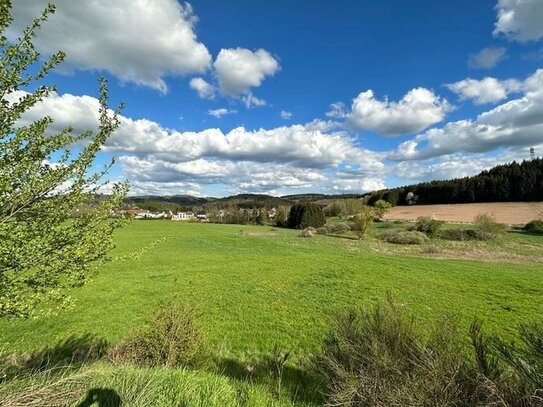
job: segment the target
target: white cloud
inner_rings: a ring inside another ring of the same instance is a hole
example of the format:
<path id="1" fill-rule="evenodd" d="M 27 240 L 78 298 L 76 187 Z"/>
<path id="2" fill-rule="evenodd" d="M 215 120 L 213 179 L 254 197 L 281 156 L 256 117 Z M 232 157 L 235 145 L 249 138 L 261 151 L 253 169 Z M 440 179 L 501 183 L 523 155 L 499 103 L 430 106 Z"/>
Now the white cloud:
<path id="1" fill-rule="evenodd" d="M 500 62 L 506 58 L 507 49 L 502 47 L 488 47 L 475 54 L 470 54 L 468 61 L 468 67 L 475 69 L 490 69 L 496 66 Z"/>
<path id="2" fill-rule="evenodd" d="M 290 120 L 292 117 L 293 116 L 291 112 L 283 110 L 280 113 L 280 117 L 285 120 Z"/>
<path id="3" fill-rule="evenodd" d="M 353 161 L 372 169 L 382 169 L 378 155 L 355 145 L 353 140 L 344 133 L 330 131 L 335 126 L 330 122 L 312 122 L 305 125 L 298 124 L 270 129 L 262 129 L 250 131 L 242 127 L 236 128 L 224 134 L 220 129 L 211 128 L 196 132 L 181 132 L 166 129 L 156 122 L 144 119 L 135 120 L 120 115 L 120 126 L 104 146 L 104 150 L 152 157 L 173 162 L 192 161 L 201 158 L 211 158 L 260 162 L 287 163 L 302 167 L 318 168 L 333 167 L 344 161 Z M 88 96 L 63 95 L 53 94 L 25 113 L 20 124 L 25 124 L 45 116 L 53 117 L 55 130 L 71 125 L 75 125 L 74 131 L 79 132 L 97 129 L 99 104 L 96 98 Z M 25 94 L 23 90 L 9 96 L 11 101 Z"/>
<path id="4" fill-rule="evenodd" d="M 250 109 L 256 107 L 261 107 L 266 105 L 268 103 L 264 100 L 258 98 L 251 93 L 248 94 L 243 96 L 242 95 L 241 99 L 246 108 Z"/>
<path id="5" fill-rule="evenodd" d="M 398 160 L 415 159 L 423 159 L 460 152 L 487 152 L 501 147 L 516 148 L 524 148 L 543 143 L 543 69 L 539 69 L 521 84 L 524 93 L 521 97 L 509 101 L 481 114 L 475 120 L 463 120 L 447 123 L 444 127 L 431 129 L 400 145 L 394 153 L 390 154 L 389 158 Z"/>
<path id="6" fill-rule="evenodd" d="M 268 51 L 261 49 L 254 52 L 248 49 L 239 48 L 233 49 L 221 49 L 214 63 L 215 72 L 218 78 L 219 86 L 222 92 L 229 96 L 236 96 L 249 93 L 252 88 L 260 86 L 265 77 L 274 75 L 279 70 L 279 63 Z"/>
<path id="7" fill-rule="evenodd" d="M 195 77 L 190 80 L 189 84 L 190 88 L 194 89 L 196 91 L 200 98 L 207 99 L 214 99 L 216 94 L 217 89 L 212 85 L 200 77 Z"/>
<path id="8" fill-rule="evenodd" d="M 190 5 L 186 3 L 182 4 L 175 0 L 97 0 L 89 1 L 55 0 L 57 9 L 55 14 L 50 16 L 35 40 L 38 49 L 47 55 L 60 50 L 67 52 L 68 58 L 60 67 L 65 71 L 82 70 L 96 70 L 109 72 L 124 82 L 130 82 L 167 92 L 165 77 L 205 71 L 210 66 L 211 57 L 206 47 L 197 40 L 194 30 L 194 25 L 197 20 Z M 13 2 L 13 10 L 14 22 L 9 33 L 11 37 L 19 34 L 47 5 L 48 0 L 18 0 Z"/>
<path id="9" fill-rule="evenodd" d="M 497 19 L 493 33 L 494 35 L 498 35 L 502 34 L 511 40 L 523 42 L 534 40 L 540 40 L 543 36 L 543 1 L 539 0 L 498 0 L 497 8 Z"/>
<path id="10" fill-rule="evenodd" d="M 220 118 L 225 115 L 237 113 L 237 111 L 232 109 L 220 108 L 218 109 L 212 109 L 208 110 L 208 114 L 217 118 Z"/>
<path id="11" fill-rule="evenodd" d="M 327 112 L 326 115 L 328 117 L 340 119 L 345 118 L 347 117 L 346 108 L 345 104 L 342 102 L 337 102 L 330 104 L 330 111 Z"/>
<path id="12" fill-rule="evenodd" d="M 439 97 L 430 90 L 423 88 L 416 88 L 411 90 L 398 102 L 375 99 L 373 91 L 369 90 L 361 93 L 353 100 L 351 111 L 344 114 L 354 128 L 360 130 L 370 130 L 386 136 L 391 136 L 416 132 L 420 131 L 429 126 L 443 120 L 446 114 L 452 108 L 446 100 Z M 326 114 L 331 117 L 342 117 L 342 106 L 338 104 L 332 104 L 332 111 Z"/>
<path id="13" fill-rule="evenodd" d="M 447 88 L 459 95 L 461 101 L 466 100 L 473 100 L 474 103 L 478 105 L 490 103 L 494 103 L 507 98 L 511 92 L 517 92 L 521 90 L 521 83 L 515 80 L 509 80 L 501 81 L 492 77 L 486 77 L 485 79 L 479 80 L 468 78 L 458 82 L 446 85 Z"/>

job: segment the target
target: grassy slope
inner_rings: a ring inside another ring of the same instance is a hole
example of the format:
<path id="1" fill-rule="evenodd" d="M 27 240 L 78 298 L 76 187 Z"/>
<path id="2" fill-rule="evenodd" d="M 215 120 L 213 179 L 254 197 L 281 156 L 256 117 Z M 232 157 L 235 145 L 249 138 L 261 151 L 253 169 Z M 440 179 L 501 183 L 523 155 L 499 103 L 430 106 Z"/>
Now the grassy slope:
<path id="1" fill-rule="evenodd" d="M 412 308 L 422 319 L 446 312 L 457 313 L 466 323 L 475 315 L 487 321 L 488 325 L 500 331 L 510 332 L 518 322 L 543 314 L 543 276 L 540 265 L 429 259 L 410 256 L 376 254 L 367 250 L 364 242 L 321 236 L 310 239 L 298 238 L 296 231 L 284 230 L 270 231 L 269 227 L 202 224 L 190 224 L 166 221 L 134 222 L 118 233 L 114 257 L 125 256 L 110 263 L 85 287 L 74 291 L 75 307 L 56 316 L 26 321 L 0 322 L 0 340 L 5 351 L 30 351 L 46 345 L 51 345 L 69 335 L 92 333 L 112 341 L 122 338 L 164 300 L 176 297 L 196 303 L 201 311 L 202 324 L 218 353 L 226 357 L 244 358 L 247 352 L 269 352 L 275 344 L 293 351 L 298 356 L 316 351 L 326 330 L 328 318 L 335 312 L 351 305 L 370 302 L 383 297 L 387 290 L 391 291 L 399 302 Z M 158 243 L 151 251 L 140 252 L 154 242 Z"/>

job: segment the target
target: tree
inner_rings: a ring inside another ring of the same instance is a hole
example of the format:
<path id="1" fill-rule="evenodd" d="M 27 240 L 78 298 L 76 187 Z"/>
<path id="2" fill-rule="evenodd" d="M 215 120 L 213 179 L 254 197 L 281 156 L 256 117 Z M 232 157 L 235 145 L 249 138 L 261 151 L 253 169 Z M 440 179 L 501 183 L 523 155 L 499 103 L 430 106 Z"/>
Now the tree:
<path id="1" fill-rule="evenodd" d="M 118 109 L 112 112 L 108 107 L 107 83 L 102 79 L 100 85 L 100 115 L 98 131 L 74 134 L 72 127 L 56 132 L 51 118 L 45 117 L 29 124 L 21 122 L 21 116 L 56 89 L 52 86 L 34 86 L 35 81 L 43 81 L 49 71 L 64 59 L 64 54 L 60 51 L 44 62 L 32 43 L 38 30 L 54 10 L 52 4 L 25 30 L 20 38 L 10 43 L 4 34 L 11 22 L 11 2 L 3 0 L 0 4 L 0 268 L 0 316 L 11 317 L 29 316 L 39 309 L 45 310 L 61 306 L 67 302 L 66 288 L 83 285 L 113 245 L 112 233 L 121 223 L 122 219 L 111 217 L 112 211 L 121 205 L 127 190 L 127 184 L 115 184 L 111 186 L 111 194 L 94 201 L 97 192 L 107 183 L 102 180 L 113 162 L 98 171 L 92 170 L 94 159 L 101 147 L 118 125 Z M 76 209 L 85 206 L 85 211 L 79 217 L 69 218 Z"/>
<path id="2" fill-rule="evenodd" d="M 393 206 L 390 203 L 382 199 L 380 199 L 375 202 L 374 207 L 375 213 L 378 218 L 383 218 L 384 214 Z"/>
<path id="3" fill-rule="evenodd" d="M 296 229 L 304 229 L 308 227 L 312 227 L 317 228 L 322 226 L 327 222 L 322 208 L 318 205 L 308 202 L 302 202 L 291 207 L 288 219 L 288 227 Z"/>
<path id="4" fill-rule="evenodd" d="M 370 230 L 372 226 L 375 213 L 374 208 L 367 206 L 363 206 L 359 214 L 353 217 L 352 222 L 354 227 L 353 228 L 357 233 L 359 239 L 365 238 Z"/>

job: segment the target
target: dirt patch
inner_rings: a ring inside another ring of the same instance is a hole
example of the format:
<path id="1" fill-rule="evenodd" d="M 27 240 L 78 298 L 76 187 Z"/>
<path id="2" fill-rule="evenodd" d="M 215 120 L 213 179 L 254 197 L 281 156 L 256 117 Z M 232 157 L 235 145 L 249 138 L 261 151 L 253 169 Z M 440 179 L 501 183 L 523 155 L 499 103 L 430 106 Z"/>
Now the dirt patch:
<path id="1" fill-rule="evenodd" d="M 498 222 L 510 225 L 523 225 L 532 220 L 543 217 L 543 202 L 529 203 L 518 203 L 489 203 L 455 204 L 422 205 L 402 206 L 397 206 L 392 209 L 383 217 L 388 220 L 401 220 L 414 221 L 421 216 L 429 216 L 439 220 L 450 222 L 472 223 L 477 215 L 483 213 L 489 213 L 493 215 Z"/>
<path id="2" fill-rule="evenodd" d="M 259 237 L 266 236 L 270 237 L 274 236 L 278 236 L 278 233 L 273 231 L 262 232 L 242 231 L 239 233 L 243 236 L 250 236 L 254 237 L 261 236 Z"/>

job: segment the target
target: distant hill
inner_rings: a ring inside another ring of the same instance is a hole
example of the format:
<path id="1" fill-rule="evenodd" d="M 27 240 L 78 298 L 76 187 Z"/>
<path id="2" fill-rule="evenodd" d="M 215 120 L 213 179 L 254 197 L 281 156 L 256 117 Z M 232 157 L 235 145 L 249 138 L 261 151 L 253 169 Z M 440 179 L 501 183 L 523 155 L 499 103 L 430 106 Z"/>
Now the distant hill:
<path id="1" fill-rule="evenodd" d="M 146 196 L 130 196 L 125 199 L 125 204 L 128 206 L 136 206 L 140 208 L 155 211 L 171 210 L 176 211 L 188 209 L 194 206 L 200 206 L 212 201 L 216 198 L 204 198 L 187 195 L 157 196 L 150 195 Z"/>
<path id="2" fill-rule="evenodd" d="M 543 201 L 543 159 L 539 158 L 528 161 L 516 162 L 497 166 L 487 171 L 483 171 L 476 176 L 460 178 L 449 180 L 439 180 L 410 185 L 396 188 L 386 189 L 364 194 L 370 205 L 379 199 L 383 199 L 395 205 L 407 205 L 408 193 L 413 196 L 412 202 L 420 204 L 484 203 L 489 202 L 514 202 Z"/>

